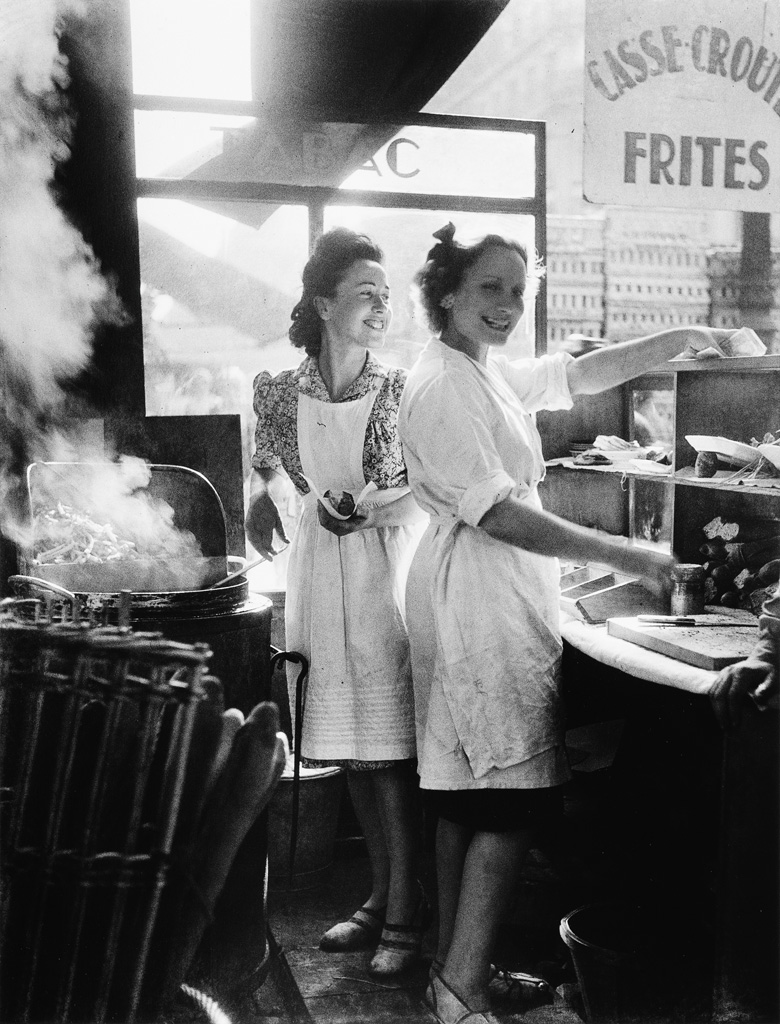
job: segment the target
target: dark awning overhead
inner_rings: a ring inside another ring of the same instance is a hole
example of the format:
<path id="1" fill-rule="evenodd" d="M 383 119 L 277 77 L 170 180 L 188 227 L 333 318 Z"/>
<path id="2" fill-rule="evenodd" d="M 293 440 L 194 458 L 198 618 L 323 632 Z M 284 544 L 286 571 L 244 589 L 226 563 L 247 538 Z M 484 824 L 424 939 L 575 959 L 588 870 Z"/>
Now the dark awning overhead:
<path id="1" fill-rule="evenodd" d="M 313 117 L 370 119 L 382 118 L 392 112 L 419 111 L 444 84 L 507 5 L 508 0 L 253 0 L 252 14 L 254 99 L 277 110 Z"/>
<path id="2" fill-rule="evenodd" d="M 505 7 L 509 0 L 252 0 L 253 95 L 256 102 L 269 111 L 312 119 L 383 121 L 420 111 L 455 71 Z M 69 94 L 78 115 L 71 145 L 71 160 L 58 170 L 58 192 L 69 216 L 79 228 L 105 271 L 117 279 L 120 295 L 130 317 L 127 325 L 102 327 L 95 340 L 95 359 L 83 388 L 97 409 L 143 411 L 144 405 L 138 238 L 133 198 L 136 193 L 128 0 L 106 0 L 90 6 L 86 19 L 70 12 L 64 23 L 60 44 L 69 61 Z"/>

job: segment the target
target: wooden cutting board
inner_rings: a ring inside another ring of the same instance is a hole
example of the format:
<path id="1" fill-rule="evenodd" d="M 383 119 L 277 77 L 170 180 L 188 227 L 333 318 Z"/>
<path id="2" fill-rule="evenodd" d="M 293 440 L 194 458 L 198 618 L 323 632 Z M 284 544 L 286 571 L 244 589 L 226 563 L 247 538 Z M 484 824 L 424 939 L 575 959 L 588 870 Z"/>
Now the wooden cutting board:
<path id="1" fill-rule="evenodd" d="M 708 624 L 691 626 L 675 626 L 645 623 L 634 617 L 607 619 L 608 634 L 697 667 L 715 671 L 746 658 L 754 647 L 758 637 L 758 625 L 755 617 L 746 612 L 746 617 L 727 615 L 710 615 L 701 617 Z"/>

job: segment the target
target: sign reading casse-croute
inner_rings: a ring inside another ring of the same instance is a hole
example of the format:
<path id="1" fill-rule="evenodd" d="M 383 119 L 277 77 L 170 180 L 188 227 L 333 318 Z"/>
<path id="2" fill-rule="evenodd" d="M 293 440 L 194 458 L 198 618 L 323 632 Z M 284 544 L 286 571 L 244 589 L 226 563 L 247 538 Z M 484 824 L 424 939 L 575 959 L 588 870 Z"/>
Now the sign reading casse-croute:
<path id="1" fill-rule="evenodd" d="M 588 201 L 607 204 L 773 212 L 780 212 L 780 0 L 595 0 L 587 0 L 586 14 L 583 193 Z"/>

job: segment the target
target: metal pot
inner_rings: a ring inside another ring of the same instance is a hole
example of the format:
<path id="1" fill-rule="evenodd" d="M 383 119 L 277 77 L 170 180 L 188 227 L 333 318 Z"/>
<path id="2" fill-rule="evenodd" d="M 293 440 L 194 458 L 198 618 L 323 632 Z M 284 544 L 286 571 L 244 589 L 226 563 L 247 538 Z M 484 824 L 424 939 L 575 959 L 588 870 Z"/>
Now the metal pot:
<path id="1" fill-rule="evenodd" d="M 209 617 L 233 611 L 247 601 L 249 593 L 248 580 L 244 575 L 216 589 L 145 592 L 130 592 L 127 599 L 120 590 L 115 592 L 104 592 L 93 590 L 72 590 L 52 580 L 32 575 L 16 575 L 9 578 L 9 582 L 19 596 L 42 595 L 70 601 L 75 609 L 86 615 L 106 615 L 111 618 L 128 604 L 131 621 L 154 619 L 167 616 L 188 618 Z"/>
<path id="2" fill-rule="evenodd" d="M 93 593 L 109 593 L 127 590 L 137 593 L 148 593 L 199 590 L 208 588 L 227 575 L 230 563 L 236 563 L 231 568 L 243 569 L 247 563 L 241 556 L 222 556 L 169 560 L 147 558 L 121 559 L 103 562 L 79 562 L 41 563 L 24 557 L 20 559 L 20 574 L 52 582 L 70 592 Z"/>
<path id="3" fill-rule="evenodd" d="M 202 474 L 180 466 L 150 465 L 151 478 L 145 493 L 162 500 L 174 510 L 174 527 L 193 533 L 204 556 L 181 559 L 142 557 L 86 562 L 39 563 L 31 550 L 20 553 L 20 574 L 9 579 L 17 593 L 43 595 L 48 600 L 71 601 L 74 617 L 116 621 L 119 612 L 131 622 L 165 618 L 198 619 L 230 613 L 249 600 L 248 580 L 243 575 L 215 589 L 206 589 L 226 577 L 231 569 L 247 567 L 246 559 L 227 554 L 227 537 L 224 510 L 216 490 Z M 31 518 L 40 509 L 54 508 L 60 499 L 79 508 L 81 494 L 88 482 L 93 492 L 106 475 L 121 471 L 104 463 L 51 463 L 33 463 L 26 471 Z"/>

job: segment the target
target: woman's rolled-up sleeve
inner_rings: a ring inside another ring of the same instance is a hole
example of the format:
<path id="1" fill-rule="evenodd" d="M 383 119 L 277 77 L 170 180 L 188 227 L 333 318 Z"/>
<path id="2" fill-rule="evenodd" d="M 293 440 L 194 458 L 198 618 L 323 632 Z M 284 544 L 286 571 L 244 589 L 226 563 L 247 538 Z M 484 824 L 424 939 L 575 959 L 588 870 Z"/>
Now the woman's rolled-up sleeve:
<path id="1" fill-rule="evenodd" d="M 490 411 L 483 397 L 470 380 L 451 373 L 435 378 L 413 404 L 402 433 L 405 448 L 408 452 L 407 463 L 411 480 L 417 477 L 439 513 L 446 510 L 469 525 L 476 526 L 491 507 L 508 496 L 516 486 L 515 480 L 505 471 L 493 440 L 490 428 Z"/>
<path id="2" fill-rule="evenodd" d="M 509 385 L 522 402 L 525 409 L 531 413 L 541 410 L 566 410 L 572 407 L 573 401 L 568 382 L 567 368 L 574 358 L 570 353 L 560 352 L 552 355 L 545 355 L 537 358 L 509 361 L 505 356 L 498 356 L 495 360 Z"/>

